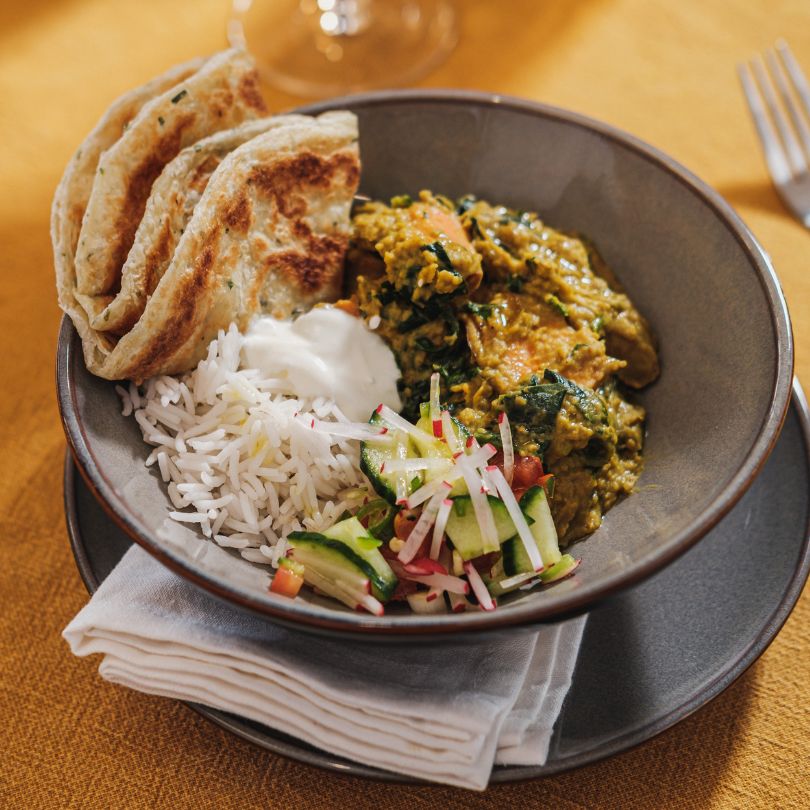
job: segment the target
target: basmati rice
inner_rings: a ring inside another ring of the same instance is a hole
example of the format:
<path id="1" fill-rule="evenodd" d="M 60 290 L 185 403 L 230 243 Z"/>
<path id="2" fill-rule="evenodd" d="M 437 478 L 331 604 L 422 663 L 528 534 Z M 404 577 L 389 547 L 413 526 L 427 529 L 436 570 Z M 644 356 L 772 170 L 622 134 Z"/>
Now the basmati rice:
<path id="1" fill-rule="evenodd" d="M 258 370 L 239 367 L 243 337 L 233 326 L 210 344 L 206 358 L 191 372 L 179 377 L 165 375 L 148 380 L 141 388 L 115 386 L 123 402 L 123 416 L 134 416 L 146 443 L 155 447 L 146 460 L 147 466 L 156 463 L 174 509 L 168 516 L 187 525 L 198 524 L 203 535 L 223 546 L 235 549 L 248 561 L 275 565 L 286 548 L 285 537 L 293 530 L 321 531 L 334 524 L 345 511 L 357 509 L 371 490 L 359 467 L 359 443 L 353 439 L 334 436 L 308 426 L 315 422 L 348 422 L 335 403 L 318 396 L 313 402 L 296 396 L 285 379 L 264 378 Z"/>

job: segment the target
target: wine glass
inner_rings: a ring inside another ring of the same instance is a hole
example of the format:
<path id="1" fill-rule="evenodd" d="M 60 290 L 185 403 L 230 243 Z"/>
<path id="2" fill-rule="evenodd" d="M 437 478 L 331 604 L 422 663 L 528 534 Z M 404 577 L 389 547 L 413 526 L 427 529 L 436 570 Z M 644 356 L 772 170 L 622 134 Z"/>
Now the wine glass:
<path id="1" fill-rule="evenodd" d="M 457 34 L 455 13 L 451 0 L 233 0 L 233 15 L 227 27 L 230 44 L 245 47 L 252 52 L 265 79 L 283 91 L 297 96 L 320 97 L 413 83 L 440 64 L 456 44 Z"/>

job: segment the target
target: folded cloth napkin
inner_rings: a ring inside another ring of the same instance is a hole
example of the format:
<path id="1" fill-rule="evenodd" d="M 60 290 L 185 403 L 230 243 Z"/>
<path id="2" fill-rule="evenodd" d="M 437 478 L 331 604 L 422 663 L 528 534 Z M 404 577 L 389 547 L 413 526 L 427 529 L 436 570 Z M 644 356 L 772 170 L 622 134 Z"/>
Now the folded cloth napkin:
<path id="1" fill-rule="evenodd" d="M 510 631 L 471 645 L 448 640 L 437 644 L 397 646 L 325 639 L 280 628 L 220 602 L 169 571 L 140 548 L 134 545 L 63 633 L 75 655 L 103 654 L 99 671 L 103 678 L 141 691 L 204 704 L 260 722 L 327 751 L 369 765 L 424 779 L 479 790 L 486 788 L 493 763 L 542 764 L 546 759 L 552 729 L 570 684 L 586 617 L 529 631 Z"/>

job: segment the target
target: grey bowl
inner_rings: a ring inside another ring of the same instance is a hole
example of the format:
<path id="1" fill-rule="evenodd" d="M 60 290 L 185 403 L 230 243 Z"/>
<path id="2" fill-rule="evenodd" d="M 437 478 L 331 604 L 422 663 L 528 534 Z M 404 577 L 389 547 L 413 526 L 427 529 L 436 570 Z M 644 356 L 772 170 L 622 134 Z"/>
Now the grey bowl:
<path id="1" fill-rule="evenodd" d="M 354 612 L 311 594 L 291 601 L 256 588 L 250 575 L 226 574 L 216 560 L 200 559 L 197 539 L 187 528 L 188 541 L 168 543 L 157 536 L 169 504 L 160 479 L 142 465 L 147 452 L 133 419 L 123 419 L 113 385 L 90 375 L 84 367 L 78 337 L 68 321 L 63 322 L 58 344 L 57 385 L 64 428 L 81 473 L 112 516 L 139 544 L 180 575 L 224 599 L 288 625 L 316 632 L 361 635 L 377 641 L 473 632 L 555 619 L 583 610 L 659 570 L 699 540 L 734 505 L 755 478 L 775 444 L 789 405 L 793 363 L 792 339 L 786 305 L 769 260 L 746 227 L 722 198 L 666 155 L 628 135 L 577 114 L 521 100 L 475 93 L 404 91 L 356 96 L 303 108 L 305 113 L 347 107 L 359 114 L 363 168 L 361 192 L 378 199 L 428 188 L 454 197 L 470 192 L 489 200 L 536 211 L 551 225 L 584 233 L 593 240 L 659 335 L 663 370 L 660 380 L 640 395 L 649 415 L 645 470 L 635 493 L 611 510 L 600 530 L 574 547 L 583 560 L 576 576 L 550 587 L 516 594 L 494 612 L 420 616 L 394 610 L 379 618 Z"/>

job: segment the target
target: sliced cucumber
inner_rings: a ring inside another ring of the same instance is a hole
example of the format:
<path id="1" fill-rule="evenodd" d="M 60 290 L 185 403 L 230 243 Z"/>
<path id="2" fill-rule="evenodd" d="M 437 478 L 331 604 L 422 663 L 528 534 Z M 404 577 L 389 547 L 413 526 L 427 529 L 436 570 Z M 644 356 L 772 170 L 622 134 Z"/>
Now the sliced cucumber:
<path id="1" fill-rule="evenodd" d="M 521 497 L 520 506 L 525 515 L 532 519 L 530 529 L 544 566 L 547 570 L 561 559 L 556 529 L 554 525 L 545 491 L 541 486 L 533 486 Z M 509 577 L 534 571 L 524 545 L 519 536 L 515 536 L 503 543 L 502 548 L 505 574 Z"/>
<path id="2" fill-rule="evenodd" d="M 288 543 L 293 550 L 293 558 L 305 566 L 305 582 L 309 571 L 314 571 L 325 579 L 337 581 L 344 590 L 368 593 L 369 586 L 373 596 L 382 602 L 389 600 L 398 583 L 397 578 L 376 547 L 364 548 L 362 542 L 358 542 L 354 527 L 339 529 L 342 524 L 356 523 L 363 535 L 367 536 L 361 524 L 354 517 L 331 528 L 333 536 L 312 532 L 293 532 L 287 537 Z"/>
<path id="3" fill-rule="evenodd" d="M 484 553 L 484 543 L 471 498 L 468 494 L 454 498 L 448 519 L 445 532 L 462 559 L 466 561 L 476 558 Z M 489 505 L 493 514 L 497 536 L 500 543 L 516 534 L 516 529 L 503 501 L 488 494 Z"/>
<path id="4" fill-rule="evenodd" d="M 578 566 L 581 561 L 568 554 L 561 556 L 560 560 L 549 568 L 540 573 L 540 579 L 545 584 L 557 581 L 570 575 Z"/>
<path id="5" fill-rule="evenodd" d="M 396 576 L 378 549 L 380 541 L 371 536 L 356 517 L 352 517 L 336 524 L 323 532 L 324 536 L 344 543 L 358 556 L 373 568 L 377 579 L 371 577 L 372 587 L 375 597 L 382 601 L 386 601 L 397 587 L 398 581 Z"/>
<path id="6" fill-rule="evenodd" d="M 424 457 L 441 457 L 452 458 L 452 452 L 446 442 L 437 439 L 433 442 L 416 443 L 420 454 Z M 429 405 L 425 404 L 420 406 L 421 416 L 416 426 L 428 433 L 432 434 L 432 424 L 428 414 Z M 451 415 L 451 422 L 454 432 L 462 447 L 471 433 Z M 464 479 L 458 479 L 449 493 L 450 497 L 468 494 L 468 489 Z M 440 476 L 437 472 L 427 471 L 425 475 L 425 482 L 427 483 Z"/>
<path id="7" fill-rule="evenodd" d="M 397 504 L 396 485 L 396 475 L 384 475 L 383 468 L 384 462 L 399 458 L 416 456 L 411 441 L 407 438 L 404 457 L 400 448 L 389 442 L 382 442 L 366 441 L 361 443 L 360 462 L 361 469 L 368 478 L 375 491 L 393 505 Z M 379 424 L 384 426 L 385 422 L 375 410 L 368 423 L 375 425 Z M 412 491 L 413 483 L 409 480 L 406 489 L 408 495 Z"/>

